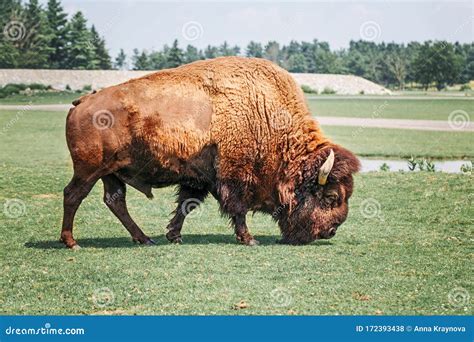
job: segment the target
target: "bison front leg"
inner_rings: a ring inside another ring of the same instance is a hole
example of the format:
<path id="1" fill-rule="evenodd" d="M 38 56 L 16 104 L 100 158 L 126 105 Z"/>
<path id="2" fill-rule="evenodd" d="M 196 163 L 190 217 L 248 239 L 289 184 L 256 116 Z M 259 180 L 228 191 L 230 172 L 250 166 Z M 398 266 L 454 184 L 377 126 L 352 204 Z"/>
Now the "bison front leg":
<path id="1" fill-rule="evenodd" d="M 237 241 L 243 244 L 251 246 L 257 245 L 258 243 L 249 232 L 246 223 L 247 206 L 244 199 L 247 192 L 244 186 L 238 182 L 232 181 L 234 182 L 223 182 L 218 189 L 219 201 L 223 212 L 227 214 L 231 217 L 235 232 Z"/>
<path id="2" fill-rule="evenodd" d="M 258 241 L 254 239 L 254 238 L 249 232 L 246 223 L 246 216 L 244 215 L 238 215 L 231 218 L 234 225 L 235 232 L 237 241 L 243 244 L 250 246 L 258 245 Z"/>
<path id="3" fill-rule="evenodd" d="M 132 237 L 133 241 L 148 245 L 152 245 L 156 243 L 143 233 L 143 232 L 134 221 L 129 214 L 126 203 L 126 189 L 125 184 L 114 175 L 109 175 L 102 177 L 102 179 L 104 186 L 104 202 L 112 212 L 126 228 Z"/>
<path id="4" fill-rule="evenodd" d="M 166 237 L 170 242 L 175 243 L 182 243 L 181 231 L 184 221 L 186 217 L 190 212 L 198 207 L 204 200 L 208 196 L 208 191 L 204 189 L 195 189 L 184 185 L 180 185 L 178 194 L 177 203 L 177 207 L 174 212 L 174 217 L 170 221 L 167 227 L 168 231 Z"/>

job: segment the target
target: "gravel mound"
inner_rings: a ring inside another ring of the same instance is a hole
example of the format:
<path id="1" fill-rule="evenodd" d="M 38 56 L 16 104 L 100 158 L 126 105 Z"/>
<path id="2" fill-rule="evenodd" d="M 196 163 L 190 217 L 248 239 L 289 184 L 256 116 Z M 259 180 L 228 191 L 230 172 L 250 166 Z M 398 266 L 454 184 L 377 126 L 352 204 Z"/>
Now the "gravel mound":
<path id="1" fill-rule="evenodd" d="M 22 83 L 27 84 L 38 83 L 46 85 L 51 85 L 54 89 L 63 90 L 68 86 L 74 90 L 81 89 L 85 86 L 90 86 L 94 89 L 98 89 L 124 82 L 132 78 L 137 78 L 153 72 L 154 71 L 131 71 L 109 70 L 55 70 L 33 69 L 0 69 L 0 86 L 10 83 Z M 363 93 L 367 95 L 385 95 L 390 94 L 390 91 L 379 85 L 360 77 L 347 75 L 319 74 L 302 74 L 296 73 L 291 75 L 293 75 L 297 83 L 301 85 L 305 85 L 321 93 L 325 88 L 332 90 L 341 95 L 355 95 Z"/>
<path id="2" fill-rule="evenodd" d="M 292 75 L 300 85 L 305 85 L 321 93 L 325 89 L 334 91 L 338 94 L 343 95 L 355 95 L 359 94 L 372 95 L 391 95 L 390 91 L 382 86 L 358 76 L 348 75 L 324 74 L 311 74 L 293 73 Z"/>

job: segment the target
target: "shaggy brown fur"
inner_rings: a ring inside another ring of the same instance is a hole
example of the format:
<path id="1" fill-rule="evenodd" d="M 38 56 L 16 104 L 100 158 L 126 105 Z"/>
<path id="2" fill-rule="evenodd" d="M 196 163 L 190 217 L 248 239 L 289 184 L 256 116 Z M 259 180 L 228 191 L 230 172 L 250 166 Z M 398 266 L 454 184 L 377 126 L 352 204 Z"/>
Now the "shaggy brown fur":
<path id="1" fill-rule="evenodd" d="M 266 60 L 235 57 L 226 57 L 192 63 L 173 69 L 165 70 L 84 96 L 75 102 L 67 117 L 66 132 L 67 142 L 74 165 L 74 177 L 64 191 L 64 217 L 61 238 L 69 248 L 77 245 L 72 235 L 73 217 L 80 204 L 100 177 L 105 185 L 104 201 L 129 231 L 134 240 L 144 243 L 152 243 L 129 216 L 125 202 L 125 184 L 129 184 L 152 198 L 151 188 L 179 184 L 178 206 L 168 228 L 167 236 L 170 241 L 181 242 L 181 228 L 187 213 L 182 207 L 193 198 L 202 202 L 209 192 L 219 201 L 222 212 L 232 218 L 238 241 L 251 245 L 256 243 L 246 228 L 245 215 L 250 210 L 270 213 L 279 223 L 284 243 L 306 243 L 319 238 L 330 238 L 347 216 L 347 203 L 353 188 L 352 174 L 358 170 L 359 162 L 350 152 L 332 143 L 324 137 L 317 123 L 311 117 L 301 90 L 286 71 Z M 335 163 L 325 186 L 317 185 L 317 172 L 328 156 L 330 148 L 336 153 Z"/>

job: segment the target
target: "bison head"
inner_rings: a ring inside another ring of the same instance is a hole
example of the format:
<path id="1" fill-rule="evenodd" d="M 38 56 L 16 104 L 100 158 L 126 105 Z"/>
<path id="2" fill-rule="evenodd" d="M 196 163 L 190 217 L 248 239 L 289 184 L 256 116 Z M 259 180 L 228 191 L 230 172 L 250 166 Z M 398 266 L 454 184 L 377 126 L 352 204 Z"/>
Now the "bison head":
<path id="1" fill-rule="evenodd" d="M 302 244 L 309 243 L 317 239 L 329 239 L 335 235 L 338 227 L 346 220 L 348 212 L 348 202 L 353 190 L 353 174 L 360 169 L 360 164 L 357 158 L 349 151 L 335 144 L 327 144 L 310 153 L 303 163 L 300 180 L 291 181 L 292 194 L 290 204 L 286 205 L 279 218 L 279 223 L 283 238 L 280 242 L 292 244 Z"/>

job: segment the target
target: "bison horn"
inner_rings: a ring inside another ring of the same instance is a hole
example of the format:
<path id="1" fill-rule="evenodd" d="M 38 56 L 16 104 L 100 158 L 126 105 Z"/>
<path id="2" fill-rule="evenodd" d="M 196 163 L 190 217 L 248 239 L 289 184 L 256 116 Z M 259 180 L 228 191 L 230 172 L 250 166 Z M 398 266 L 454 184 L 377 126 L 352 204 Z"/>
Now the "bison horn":
<path id="1" fill-rule="evenodd" d="M 335 156 L 333 150 L 331 149 L 329 155 L 327 159 L 321 167 L 319 171 L 318 178 L 318 183 L 321 185 L 325 185 L 327 181 L 327 179 L 333 167 Z"/>

